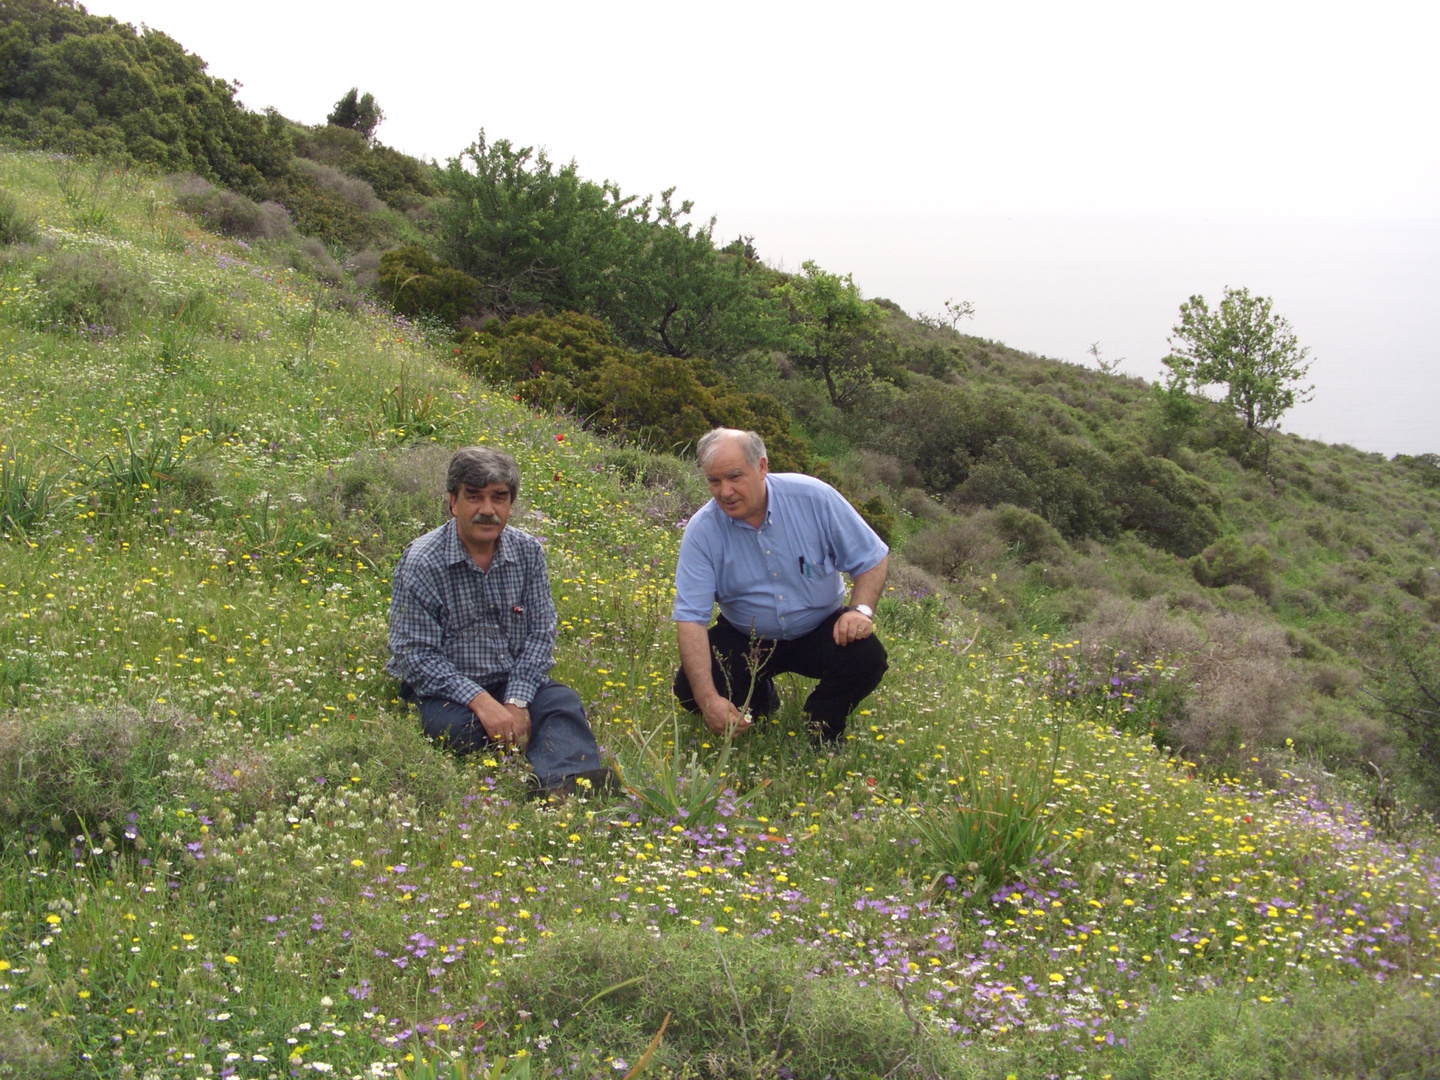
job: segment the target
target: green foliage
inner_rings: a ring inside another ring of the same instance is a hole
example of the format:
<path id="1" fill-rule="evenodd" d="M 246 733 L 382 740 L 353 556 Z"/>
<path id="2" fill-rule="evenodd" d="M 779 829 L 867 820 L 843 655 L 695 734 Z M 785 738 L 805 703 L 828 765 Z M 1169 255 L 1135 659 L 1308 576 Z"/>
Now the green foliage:
<path id="1" fill-rule="evenodd" d="M 633 749 L 617 757 L 615 764 L 625 788 L 638 800 L 644 811 L 663 820 L 679 822 L 691 828 L 701 828 L 715 824 L 719 819 L 747 806 L 770 782 L 767 778 L 742 795 L 727 790 L 732 782 L 726 773 L 734 743 L 728 735 L 720 739 L 721 747 L 712 764 L 703 763 L 698 749 L 693 749 L 685 761 L 678 717 L 673 713 L 668 723 L 663 723 L 647 734 L 635 733 Z"/>
<path id="2" fill-rule="evenodd" d="M 376 289 L 400 313 L 410 317 L 425 315 L 455 324 L 465 317 L 482 313 L 486 290 L 478 280 L 435 259 L 418 244 L 410 244 L 386 253 L 381 257 Z"/>
<path id="3" fill-rule="evenodd" d="M 744 392 L 705 361 L 630 351 L 618 343 L 597 319 L 568 312 L 551 317 L 537 315 L 512 319 L 501 327 L 497 322 L 461 338 L 460 358 L 465 365 L 490 380 L 513 385 L 522 399 L 542 407 L 571 409 L 597 429 L 652 448 L 676 452 L 691 446 L 707 431 L 718 425 L 758 431 L 766 441 L 773 469 L 803 471 L 808 461 L 803 445 L 790 434 L 787 416 L 769 395 Z"/>
<path id="4" fill-rule="evenodd" d="M 1146 455 L 1133 448 L 1118 455 L 1112 465 L 1113 501 L 1118 505 L 1120 526 L 1135 531 L 1150 545 L 1183 557 L 1195 554 L 1216 538 L 1222 529 L 1218 514 L 1220 501 L 1216 493 L 1203 481 L 1189 474 L 1166 458 Z"/>
<path id="5" fill-rule="evenodd" d="M 1181 1000 L 1159 1002 L 1131 1027 L 1127 1048 L 1111 1071 L 1116 1080 L 1323 1080 L 1344 1077 L 1356 1080 L 1418 1080 L 1436 1075 L 1440 1057 L 1434 1034 L 1440 1027 L 1440 1005 L 1433 993 L 1398 979 L 1379 986 L 1359 985 L 1337 986 L 1324 993 L 1305 990 L 1283 1001 L 1270 1002 L 1257 996 L 1226 991 L 1197 994 Z"/>
<path id="6" fill-rule="evenodd" d="M 1272 299 L 1251 296 L 1248 289 L 1226 288 L 1218 309 L 1212 312 L 1203 296 L 1195 295 L 1180 306 L 1180 322 L 1173 328 L 1172 353 L 1162 361 L 1171 372 L 1172 385 L 1202 387 L 1219 384 L 1226 386 L 1226 402 L 1244 420 L 1247 433 L 1270 427 L 1299 400 L 1306 401 L 1313 387 L 1300 385 L 1309 370 L 1308 349 L 1301 347 L 1288 321 L 1272 312 Z"/>
<path id="7" fill-rule="evenodd" d="M 670 1076 L 770 1078 L 788 1075 L 798 1080 L 895 1075 L 962 1077 L 984 1075 L 969 1067 L 957 1046 L 917 1025 L 904 993 L 871 993 L 851 980 L 811 977 L 816 959 L 809 952 L 773 938 L 721 940 L 713 933 L 677 931 L 654 937 L 632 929 L 575 923 L 556 927 L 555 935 L 539 943 L 527 964 L 512 970 L 506 987 L 518 1006 L 541 1020 L 575 1018 L 576 1035 L 564 1037 L 565 1049 L 585 1059 L 647 1044 L 670 1012 L 676 1017 L 655 1060 Z"/>
<path id="8" fill-rule="evenodd" d="M 1372 673 L 1370 692 L 1403 734 L 1402 752 L 1410 761 L 1412 773 L 1423 786 L 1431 806 L 1440 808 L 1440 639 L 1432 625 L 1415 613 L 1395 604 L 1382 618 L 1380 632 L 1387 646 L 1385 666 Z"/>
<path id="9" fill-rule="evenodd" d="M 373 138 L 375 131 L 384 118 L 384 114 L 378 103 L 369 92 L 359 97 L 358 88 L 352 87 L 336 104 L 333 110 L 327 117 L 327 125 L 354 131 L 367 141 Z"/>
<path id="10" fill-rule="evenodd" d="M 351 129 L 327 124 L 311 128 L 296 127 L 293 133 L 294 149 L 296 156 L 335 167 L 350 175 L 368 182 L 376 195 L 396 210 L 405 211 L 419 205 L 437 192 L 431 177 L 432 169 L 423 162 L 374 141 Z"/>
<path id="11" fill-rule="evenodd" d="M 79 4 L 49 0 L 13 0 L 0 10 L 0 135 L 26 145 L 147 163 L 168 171 L 190 171 L 248 188 L 282 171 L 290 153 L 279 117 L 251 114 L 234 100 L 235 86 L 205 74 L 205 62 L 159 31 L 139 31 L 110 17 L 88 15 Z"/>
<path id="12" fill-rule="evenodd" d="M 0 190 L 0 246 L 35 243 L 39 236 L 35 215 L 25 211 L 15 196 L 7 191 Z"/>
<path id="13" fill-rule="evenodd" d="M 1246 546 L 1239 536 L 1229 535 L 1190 559 L 1190 567 L 1196 582 L 1211 588 L 1221 588 L 1228 585 L 1243 585 L 1267 600 L 1273 596 L 1272 559 L 1269 550 L 1259 543 Z"/>
<path id="14" fill-rule="evenodd" d="M 897 382 L 901 377 L 895 347 L 884 331 L 884 312 L 877 304 L 864 300 L 850 275 L 839 276 L 825 271 L 812 261 L 803 263 L 803 276 L 793 277 L 775 291 L 789 311 L 793 340 L 789 350 L 792 361 L 803 370 L 821 377 L 832 405 L 840 409 L 849 409 L 879 381 Z"/>
<path id="15" fill-rule="evenodd" d="M 757 284 L 758 268 L 742 256 L 722 254 L 714 248 L 710 224 L 697 228 L 685 220 L 691 204 L 673 204 L 673 189 L 656 198 L 625 196 L 614 183 L 581 179 L 574 162 L 558 167 L 541 151 L 514 147 L 507 139 L 489 143 L 484 134 L 439 174 L 439 187 L 449 198 L 439 212 L 443 250 L 449 262 L 487 286 L 491 308 L 503 315 L 541 310 L 583 312 L 604 319 L 627 345 L 676 357 L 704 356 L 721 359 L 778 341 L 784 324 Z"/>
<path id="16" fill-rule="evenodd" d="M 293 234 L 291 219 L 283 206 L 273 201 L 258 203 L 240 193 L 217 187 L 197 176 L 180 176 L 174 182 L 176 204 L 187 213 L 199 219 L 205 227 L 217 233 L 245 240 L 281 239 Z"/>
<path id="17" fill-rule="evenodd" d="M 347 175 L 332 167 L 297 158 L 291 167 L 265 185 L 264 192 L 270 199 L 281 204 L 293 219 L 297 230 L 311 237 L 351 250 L 376 246 L 385 247 L 413 235 L 404 220 L 385 209 L 365 181 Z"/>
<path id="18" fill-rule="evenodd" d="M 12 447 L 8 454 L 0 454 L 0 529 L 8 536 L 12 533 L 25 537 L 62 505 L 63 495 L 57 478 L 42 470 L 34 468 L 17 458 L 16 452 Z"/>
<path id="19" fill-rule="evenodd" d="M 1051 844 L 1050 831 L 1059 811 L 1052 807 L 1054 763 L 1032 758 L 1006 764 L 985 760 L 964 750 L 958 765 L 960 794 L 955 805 L 933 809 L 915 822 L 930 857 L 938 864 L 937 883 L 947 875 L 954 878 L 954 887 L 977 899 L 987 898 L 1007 883 L 1022 877 L 1043 857 L 1057 855 L 1065 844 Z"/>

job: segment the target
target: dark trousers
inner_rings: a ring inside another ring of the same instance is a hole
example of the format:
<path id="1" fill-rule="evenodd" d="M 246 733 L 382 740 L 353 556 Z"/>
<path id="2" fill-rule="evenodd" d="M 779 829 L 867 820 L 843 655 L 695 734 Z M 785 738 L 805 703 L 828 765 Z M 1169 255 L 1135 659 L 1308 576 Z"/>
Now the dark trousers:
<path id="1" fill-rule="evenodd" d="M 566 777 L 603 768 L 603 763 L 579 696 L 573 689 L 552 680 L 545 680 L 529 703 L 531 727 L 525 753 L 541 787 L 548 789 L 560 784 Z M 408 684 L 402 684 L 400 696 L 418 706 L 423 731 L 430 739 L 447 747 L 462 756 L 493 744 L 467 703 L 440 698 L 420 698 Z M 486 692 L 499 701 L 504 701 L 506 682 L 485 686 Z"/>
<path id="2" fill-rule="evenodd" d="M 789 671 L 819 681 L 802 706 L 823 740 L 834 741 L 843 733 L 849 712 L 878 686 L 889 664 L 884 646 L 874 635 L 844 646 L 835 644 L 832 627 L 842 612 L 838 610 L 810 632 L 793 640 L 755 639 L 721 617 L 708 631 L 712 660 L 712 676 L 717 689 L 739 708 L 749 700 L 752 714 L 768 714 L 773 697 L 773 676 Z M 682 666 L 674 681 L 674 692 L 681 706 L 692 712 L 699 712 L 690 684 Z"/>

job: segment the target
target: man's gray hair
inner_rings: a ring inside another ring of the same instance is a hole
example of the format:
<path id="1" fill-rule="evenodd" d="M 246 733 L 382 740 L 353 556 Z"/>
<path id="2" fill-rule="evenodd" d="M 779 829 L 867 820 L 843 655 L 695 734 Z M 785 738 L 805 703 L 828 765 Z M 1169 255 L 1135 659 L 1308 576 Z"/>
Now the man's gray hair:
<path id="1" fill-rule="evenodd" d="M 520 479 L 517 463 L 510 454 L 494 448 L 482 446 L 471 446 L 459 449 L 452 456 L 447 470 L 446 489 L 451 496 L 458 494 L 462 487 L 482 489 L 496 483 L 503 483 L 508 487 L 512 504 L 517 499 Z"/>
<path id="2" fill-rule="evenodd" d="M 750 466 L 757 467 L 762 459 L 768 457 L 764 443 L 760 435 L 756 432 L 722 427 L 714 429 L 702 436 L 697 445 L 697 459 L 702 469 L 708 467 L 709 461 L 719 442 L 729 439 L 737 440 Z"/>

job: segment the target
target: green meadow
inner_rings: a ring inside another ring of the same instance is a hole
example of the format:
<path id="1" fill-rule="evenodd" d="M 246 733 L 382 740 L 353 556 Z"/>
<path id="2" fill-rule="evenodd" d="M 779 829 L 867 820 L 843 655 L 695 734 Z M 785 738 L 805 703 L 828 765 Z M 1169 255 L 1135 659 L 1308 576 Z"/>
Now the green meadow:
<path id="1" fill-rule="evenodd" d="M 0 275 L 0 708 L 0 1076 L 145 1078 L 334 1076 L 1007 1077 L 1419 1077 L 1440 1075 L 1440 851 L 1430 830 L 1390 828 L 1365 797 L 1291 751 L 1266 750 L 1228 776 L 1156 748 L 1134 686 L 1095 680 L 1068 634 L 1007 633 L 930 593 L 891 589 L 877 615 L 892 667 L 833 755 L 814 750 L 800 722 L 801 681 L 785 682 L 780 717 L 727 746 L 675 710 L 669 684 L 677 660 L 667 613 L 681 524 L 706 495 L 684 464 L 601 442 L 569 414 L 541 412 L 453 367 L 449 339 L 293 267 L 280 251 L 203 231 L 157 178 L 125 171 L 78 182 L 66 159 L 6 151 L 0 181 L 27 236 L 3 248 Z M 517 525 L 544 539 L 561 626 L 555 677 L 574 686 L 634 794 L 551 806 L 526 801 L 523 762 L 499 753 L 457 761 L 427 744 L 383 671 L 390 569 L 406 543 L 443 519 L 442 473 L 451 448 L 483 441 L 515 453 L 523 478 Z M 1152 688 L 1175 676 L 1163 660 L 1131 677 Z"/>

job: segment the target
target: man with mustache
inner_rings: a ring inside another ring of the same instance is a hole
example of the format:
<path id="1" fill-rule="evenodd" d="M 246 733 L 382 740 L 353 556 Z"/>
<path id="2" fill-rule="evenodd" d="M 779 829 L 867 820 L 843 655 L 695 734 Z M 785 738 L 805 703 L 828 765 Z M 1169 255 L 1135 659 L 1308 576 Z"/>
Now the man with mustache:
<path id="1" fill-rule="evenodd" d="M 769 473 L 764 443 L 756 432 L 718 428 L 701 437 L 696 452 L 713 498 L 688 521 L 678 555 L 672 620 L 676 623 L 681 664 L 673 689 L 682 707 L 701 714 L 706 725 L 718 734 L 746 729 L 754 716 L 768 716 L 779 705 L 773 675 L 789 671 L 820 680 L 802 706 L 817 745 L 833 747 L 843 734 L 850 711 L 879 684 L 887 667 L 887 653 L 873 631 L 874 608 L 887 576 L 888 548 L 839 492 L 824 482 L 802 474 Z M 849 606 L 842 573 L 852 581 Z M 711 611 L 718 601 L 720 617 L 710 626 Z"/>
<path id="2" fill-rule="evenodd" d="M 425 735 L 463 755 L 492 744 L 523 748 L 534 772 L 538 794 L 553 796 L 616 790 L 615 775 L 603 765 L 578 694 L 547 676 L 554 663 L 557 622 L 542 546 L 534 537 L 508 525 L 519 489 L 519 469 L 511 454 L 478 445 L 457 450 L 449 464 L 446 483 L 451 520 L 411 543 L 400 557 L 392 582 L 387 672 L 401 680 L 400 696 L 417 705 Z"/>

